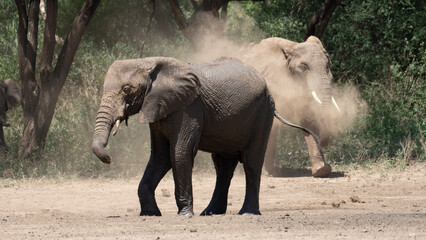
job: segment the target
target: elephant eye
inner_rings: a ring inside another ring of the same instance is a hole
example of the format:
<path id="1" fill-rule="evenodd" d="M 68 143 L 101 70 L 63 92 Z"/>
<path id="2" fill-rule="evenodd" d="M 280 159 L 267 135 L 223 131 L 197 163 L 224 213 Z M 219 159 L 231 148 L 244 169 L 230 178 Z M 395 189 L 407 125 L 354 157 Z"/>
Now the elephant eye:
<path id="1" fill-rule="evenodd" d="M 130 94 L 132 90 L 132 87 L 128 85 L 127 85 L 123 87 L 123 92 L 126 94 Z"/>
<path id="2" fill-rule="evenodd" d="M 299 65 L 298 68 L 299 71 L 304 72 L 308 70 L 309 68 L 307 64 L 303 63 Z"/>

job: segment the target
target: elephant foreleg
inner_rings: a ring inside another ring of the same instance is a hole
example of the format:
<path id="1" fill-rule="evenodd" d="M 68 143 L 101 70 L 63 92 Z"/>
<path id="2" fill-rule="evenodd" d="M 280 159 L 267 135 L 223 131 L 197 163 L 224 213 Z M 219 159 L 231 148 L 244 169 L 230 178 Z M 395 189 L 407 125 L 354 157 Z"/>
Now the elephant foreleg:
<path id="1" fill-rule="evenodd" d="M 328 177 L 331 172 L 331 166 L 324 161 L 324 158 L 321 151 L 318 147 L 313 136 L 311 135 L 305 135 L 305 141 L 308 147 L 308 150 L 310 159 L 312 166 L 312 175 L 315 177 Z"/>
<path id="2" fill-rule="evenodd" d="M 192 151 L 188 151 L 188 149 L 178 149 L 185 145 L 179 144 L 174 147 L 171 147 L 171 159 L 172 165 L 173 175 L 175 186 L 175 195 L 176 203 L 178 207 L 178 214 L 185 216 L 193 216 L 193 201 L 192 182 L 192 178 L 193 158 Z"/>
<path id="3" fill-rule="evenodd" d="M 212 156 L 216 171 L 216 183 L 212 198 L 209 204 L 206 208 L 201 214 L 201 216 L 211 215 L 216 214 L 224 214 L 227 208 L 228 192 L 232 177 L 235 169 L 238 163 L 239 158 L 235 157 L 226 157 L 216 153 L 213 153 Z"/>
<path id="4" fill-rule="evenodd" d="M 182 126 L 176 129 L 170 126 L 171 132 L 170 141 L 170 149 L 171 161 L 175 186 L 175 196 L 179 215 L 188 216 L 193 216 L 193 203 L 192 180 L 193 161 L 198 150 L 198 146 L 201 134 L 201 125 L 199 121 L 202 118 L 190 117 L 185 113 L 180 119 L 180 115 L 176 114 L 174 119 L 170 119 L 172 126 Z"/>
<path id="5" fill-rule="evenodd" d="M 155 191 L 160 181 L 164 176 L 171 168 L 170 156 L 169 147 L 169 142 L 162 134 L 151 129 L 151 137 L 152 149 L 151 156 L 146 168 L 142 179 L 139 184 L 138 193 L 141 209 L 140 216 L 161 216 L 161 213 L 156 203 L 155 196 Z"/>

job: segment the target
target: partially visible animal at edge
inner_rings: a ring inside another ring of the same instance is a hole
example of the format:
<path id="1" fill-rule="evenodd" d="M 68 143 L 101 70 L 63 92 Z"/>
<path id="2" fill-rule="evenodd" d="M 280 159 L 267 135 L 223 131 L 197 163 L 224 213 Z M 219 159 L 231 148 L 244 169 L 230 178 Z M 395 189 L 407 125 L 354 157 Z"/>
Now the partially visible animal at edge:
<path id="1" fill-rule="evenodd" d="M 18 103 L 21 104 L 22 100 L 21 92 L 21 88 L 20 84 L 11 79 L 7 79 L 0 82 L 0 152 L 4 152 L 8 149 L 4 138 L 4 134 L 3 127 L 7 127 L 11 124 L 7 123 L 6 112 Z"/>
<path id="2" fill-rule="evenodd" d="M 277 110 L 296 123 L 311 130 L 319 136 L 322 147 L 327 146 L 330 138 L 330 116 L 341 111 L 332 94 L 332 85 L 331 61 L 319 38 L 311 36 L 305 42 L 299 43 L 277 37 L 264 39 L 259 44 L 253 45 L 244 51 L 240 59 L 252 66 L 264 77 L 275 101 L 275 105 Z M 327 177 L 331 172 L 331 166 L 325 162 L 323 155 L 318 150 L 313 136 L 305 133 L 304 139 L 306 143 L 312 167 L 312 176 L 317 177 Z M 271 132 L 265 158 L 265 170 L 272 175 L 279 175 L 278 169 L 275 165 L 275 159 L 279 126 L 275 119 Z"/>
<path id="3" fill-rule="evenodd" d="M 193 216 L 192 171 L 195 156 L 198 150 L 211 152 L 217 176 L 215 188 L 210 202 L 200 215 L 225 214 L 227 207 L 228 191 L 233 174 L 238 162 L 242 162 L 246 178 L 246 191 L 243 205 L 238 214 L 260 214 L 259 205 L 259 189 L 264 156 L 274 115 L 286 123 L 298 128 L 279 116 L 275 109 L 264 79 L 251 67 L 235 59 L 223 58 L 208 64 L 188 64 L 172 58 L 154 57 L 141 59 L 119 60 L 113 63 L 106 74 L 102 99 L 97 116 L 92 145 L 92 150 L 102 162 L 110 164 L 111 160 L 105 149 L 112 130 L 115 135 L 121 122 L 126 121 L 132 115 L 139 113 L 139 121 L 149 124 L 151 139 L 151 155 L 138 188 L 138 194 L 141 210 L 140 215 L 162 215 L 155 201 L 155 190 L 161 180 L 168 171 L 172 169 L 175 186 L 175 196 L 179 215 Z M 318 141 L 317 150 L 321 151 Z M 310 132 L 308 129 L 300 128 L 305 131 Z"/>

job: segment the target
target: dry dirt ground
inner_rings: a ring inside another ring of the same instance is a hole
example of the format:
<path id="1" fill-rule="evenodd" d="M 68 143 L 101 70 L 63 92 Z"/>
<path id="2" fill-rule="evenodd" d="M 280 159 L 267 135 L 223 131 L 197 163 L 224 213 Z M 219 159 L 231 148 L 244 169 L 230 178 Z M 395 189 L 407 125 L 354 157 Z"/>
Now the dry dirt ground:
<path id="1" fill-rule="evenodd" d="M 162 217 L 140 217 L 138 200 L 136 192 L 139 179 L 93 179 L 51 180 L 45 179 L 20 180 L 0 179 L 0 239 L 190 239 L 390 239 L 426 239 L 426 164 L 418 164 L 403 170 L 352 170 L 331 178 L 321 179 L 305 177 L 277 178 L 262 176 L 260 199 L 261 216 L 241 216 L 236 214 L 242 204 L 245 186 L 244 175 L 239 172 L 233 179 L 230 191 L 228 211 L 226 215 L 202 217 L 196 216 L 190 218 L 176 216 L 177 209 L 173 195 L 174 187 L 172 177 L 168 174 L 160 184 L 156 193 Z M 196 173 L 193 180 L 194 190 L 194 211 L 198 215 L 207 204 L 213 191 L 215 176 L 210 173 Z"/>

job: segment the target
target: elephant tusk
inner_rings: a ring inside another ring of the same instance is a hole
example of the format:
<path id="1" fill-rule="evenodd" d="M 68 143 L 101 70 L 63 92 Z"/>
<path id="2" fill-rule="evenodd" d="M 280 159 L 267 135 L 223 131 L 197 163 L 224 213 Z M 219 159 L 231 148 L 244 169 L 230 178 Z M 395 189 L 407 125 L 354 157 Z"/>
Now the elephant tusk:
<path id="1" fill-rule="evenodd" d="M 115 128 L 113 132 L 113 136 L 115 136 L 118 131 L 120 123 L 120 120 L 117 120 L 115 124 Z"/>
<path id="2" fill-rule="evenodd" d="M 322 104 L 321 100 L 319 99 L 315 91 L 313 91 L 311 92 L 314 99 L 320 104 Z"/>
<path id="3" fill-rule="evenodd" d="M 332 101 L 334 105 L 340 113 L 341 111 L 338 105 L 337 104 L 337 103 L 332 95 Z"/>

